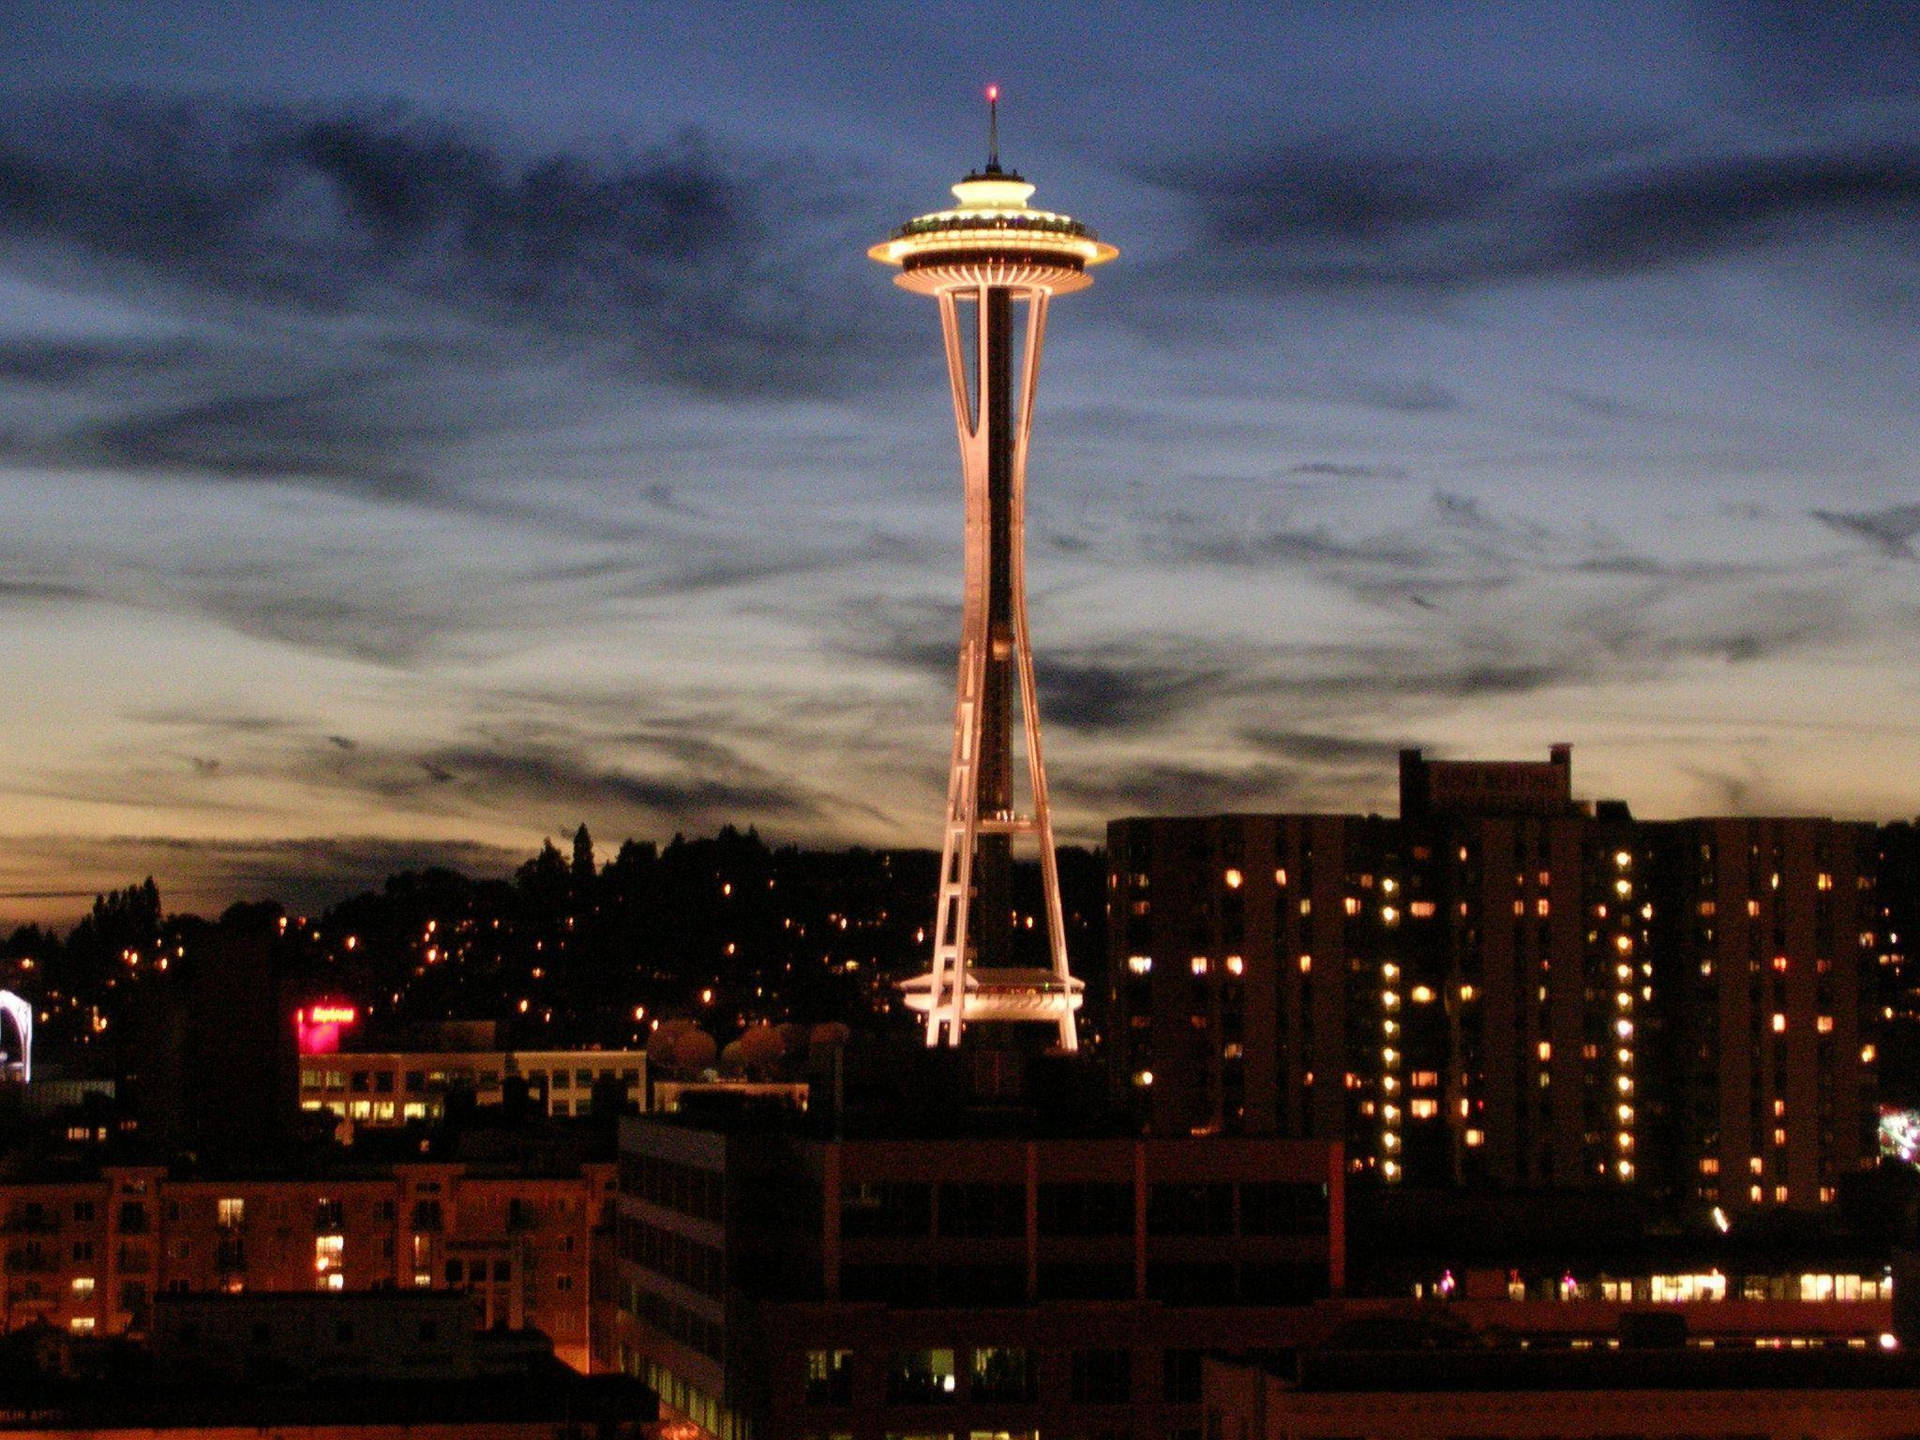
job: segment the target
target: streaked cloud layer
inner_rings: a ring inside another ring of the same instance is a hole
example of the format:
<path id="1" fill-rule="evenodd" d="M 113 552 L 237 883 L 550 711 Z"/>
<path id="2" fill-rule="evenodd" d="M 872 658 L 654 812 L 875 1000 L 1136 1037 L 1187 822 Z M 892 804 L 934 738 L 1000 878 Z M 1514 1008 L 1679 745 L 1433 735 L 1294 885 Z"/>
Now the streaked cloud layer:
<path id="1" fill-rule="evenodd" d="M 956 56 L 950 27 L 894 7 L 518 6 L 452 4 L 428 32 L 410 7 L 36 6 L 0 67 L 0 833 L 8 838 L 0 916 L 52 915 L 149 869 L 181 905 L 276 891 L 310 902 L 414 860 L 497 867 L 583 817 L 603 838 L 752 821 L 778 839 L 928 844 L 936 833 L 956 623 L 959 509 L 932 316 L 863 259 L 863 247 L 977 161 L 977 82 L 1007 86 L 1006 150 L 1052 204 L 1092 220 L 1124 258 L 1056 314 L 1032 464 L 1032 567 L 1051 772 L 1074 839 L 1134 810 L 1388 806 L 1394 748 L 1520 755 L 1572 740 L 1583 792 L 1623 795 L 1649 815 L 1725 810 L 1912 815 L 1920 622 L 1920 23 L 1896 5 L 1812 18 L 1787 5 L 1380 7 L 1361 24 L 1347 7 L 960 6 L 967 34 L 1007 36 Z"/>

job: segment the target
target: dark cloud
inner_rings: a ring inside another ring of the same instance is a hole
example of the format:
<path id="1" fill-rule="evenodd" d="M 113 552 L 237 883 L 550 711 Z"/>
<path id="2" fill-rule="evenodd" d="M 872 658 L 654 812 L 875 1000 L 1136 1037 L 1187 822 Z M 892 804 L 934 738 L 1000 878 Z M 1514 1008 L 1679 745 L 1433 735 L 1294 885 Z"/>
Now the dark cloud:
<path id="1" fill-rule="evenodd" d="M 768 389 L 816 392 L 836 375 L 835 354 L 865 350 L 845 343 L 860 311 L 809 303 L 815 291 L 795 283 L 810 216 L 832 212 L 833 176 L 801 158 L 747 159 L 693 133 L 639 152 L 512 154 L 481 132 L 396 107 L 326 110 L 132 94 L 72 97 L 12 108 L 0 126 L 0 239 L 61 246 L 204 296 L 325 316 L 423 309 L 537 337 L 593 337 L 616 345 L 639 372 L 718 394 Z"/>
<path id="2" fill-rule="evenodd" d="M 178 836 L 73 838 L 23 836 L 10 841 L 17 862 L 30 859 L 48 873 L 72 876 L 82 884 L 56 891 L 6 891 L 0 899 L 68 898 L 81 901 L 149 874 L 154 876 L 168 910 L 216 913 L 237 898 L 278 900 L 298 913 L 314 913 L 361 890 L 374 888 L 395 871 L 439 866 L 482 877 L 506 876 L 526 855 L 505 847 L 465 839 L 418 840 L 371 836 L 303 837 L 253 841 L 231 841 Z"/>
<path id="3" fill-rule="evenodd" d="M 1207 272 L 1206 284 L 1228 281 L 1300 289 L 1403 288 L 1443 290 L 1520 280 L 1589 279 L 1645 272 L 1762 247 L 1835 224 L 1882 224 L 1909 240 L 1920 209 L 1920 145 L 1906 139 L 1770 145 L 1687 155 L 1673 137 L 1570 137 L 1532 150 L 1476 154 L 1331 153 L 1323 148 L 1278 149 L 1227 162 L 1211 159 L 1165 167 L 1158 179 L 1191 199 L 1206 247 L 1188 263 Z"/>
<path id="4" fill-rule="evenodd" d="M 57 388 L 68 387 L 130 371 L 152 372 L 188 363 L 200 353 L 198 347 L 185 344 L 155 344 L 147 342 L 68 341 L 32 338 L 0 339 L 0 382 L 19 382 Z"/>
<path id="5" fill-rule="evenodd" d="M 1084 732 L 1136 732 L 1148 730 L 1207 703 L 1217 693 L 1228 672 L 1221 668 L 1189 667 L 1114 658 L 1064 657 L 1044 654 L 1036 658 L 1037 681 L 1041 692 L 1041 713 L 1045 722 Z"/>
<path id="6" fill-rule="evenodd" d="M 54 447 L 64 459 L 128 470 L 204 474 L 244 480 L 320 482 L 358 491 L 374 497 L 417 500 L 427 498 L 436 487 L 425 474 L 392 461 L 402 437 L 389 425 L 378 425 L 355 400 L 360 398 L 329 387 L 286 393 L 228 395 L 78 429 Z"/>
<path id="7" fill-rule="evenodd" d="M 0 605 L 15 603 L 58 602 L 82 601 L 94 598 L 92 592 L 81 587 L 63 582 L 43 580 L 16 580 L 0 578 Z"/>
<path id="8" fill-rule="evenodd" d="M 1287 474 L 1304 477 L 1357 480 L 1403 480 L 1408 476 L 1400 467 L 1346 462 L 1316 461 L 1294 465 Z"/>
<path id="9" fill-rule="evenodd" d="M 422 761 L 439 782 L 492 805 L 513 801 L 584 810 L 600 808 L 641 811 L 675 825 L 698 827 L 745 819 L 807 817 L 815 807 L 805 794 L 781 778 L 767 774 L 729 751 L 725 767 L 713 765 L 669 773 L 641 773 L 600 765 L 571 750 L 558 747 L 447 747 Z"/>
<path id="10" fill-rule="evenodd" d="M 1107 817 L 1134 814 L 1189 814 L 1285 808 L 1301 793 L 1301 776 L 1289 767 L 1258 765 L 1231 771 L 1224 767 L 1148 762 L 1086 770 L 1069 766 L 1053 777 L 1050 787 L 1059 798 Z"/>
<path id="11" fill-rule="evenodd" d="M 819 265 L 819 253 L 857 254 L 842 193 L 850 171 L 796 155 L 748 154 L 690 133 L 637 150 L 602 144 L 528 154 L 484 130 L 399 108 L 248 105 L 129 92 L 16 102 L 0 115 L 0 261 L 70 292 L 104 295 L 186 339 L 57 340 L 0 333 L 0 379 L 22 403 L 0 435 L 0 456 L 34 466 L 202 476 L 343 490 L 363 498 L 486 509 L 458 472 L 479 439 L 582 420 L 636 389 L 657 386 L 717 399 L 781 401 L 894 383 L 909 309 L 857 303 L 864 275 L 854 264 Z M 635 490 L 655 515 L 698 518 L 665 481 Z"/>
<path id="12" fill-rule="evenodd" d="M 1815 509 L 1811 514 L 1822 523 L 1848 537 L 1865 540 L 1888 558 L 1911 559 L 1916 557 L 1911 542 L 1920 532 L 1920 504 L 1909 504 L 1872 511 L 1844 512 Z"/>
<path id="13" fill-rule="evenodd" d="M 1400 747 L 1392 742 L 1322 732 L 1255 727 L 1242 731 L 1242 738 L 1257 749 L 1294 762 L 1330 768 L 1384 770 L 1396 764 Z"/>
<path id="14" fill-rule="evenodd" d="M 1437 551 L 1409 541 L 1382 536 L 1361 540 L 1343 540 L 1322 524 L 1310 527 L 1256 524 L 1233 533 L 1191 526 L 1175 528 L 1165 538 L 1174 558 L 1233 566 L 1262 567 L 1282 565 L 1349 567 L 1360 566 L 1401 570 L 1419 570 L 1434 564 Z"/>

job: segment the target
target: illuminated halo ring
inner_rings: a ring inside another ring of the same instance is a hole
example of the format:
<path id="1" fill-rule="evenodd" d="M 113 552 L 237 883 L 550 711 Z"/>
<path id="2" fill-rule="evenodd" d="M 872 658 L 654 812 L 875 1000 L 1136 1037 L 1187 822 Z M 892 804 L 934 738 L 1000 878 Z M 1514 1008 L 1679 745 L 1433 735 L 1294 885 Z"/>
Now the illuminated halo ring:
<path id="1" fill-rule="evenodd" d="M 951 290 L 1003 287 L 1026 292 L 1071 293 L 1092 284 L 1085 268 L 1114 259 L 1117 248 L 1100 241 L 1090 228 L 1066 215 L 1032 208 L 1026 203 L 1036 187 L 1012 173 L 975 174 L 951 187 L 959 205 L 910 220 L 868 252 L 873 260 L 902 267 L 894 283 L 915 293 L 936 294 Z"/>
<path id="2" fill-rule="evenodd" d="M 1084 1000 L 1084 983 L 1076 977 L 1061 978 L 1051 970 L 1038 968 L 972 967 L 967 968 L 962 1017 L 963 1024 L 984 1021 L 1047 1022 L 1080 1009 Z M 930 972 L 902 982 L 900 988 L 906 1008 L 925 1015 L 932 1006 L 933 977 Z"/>

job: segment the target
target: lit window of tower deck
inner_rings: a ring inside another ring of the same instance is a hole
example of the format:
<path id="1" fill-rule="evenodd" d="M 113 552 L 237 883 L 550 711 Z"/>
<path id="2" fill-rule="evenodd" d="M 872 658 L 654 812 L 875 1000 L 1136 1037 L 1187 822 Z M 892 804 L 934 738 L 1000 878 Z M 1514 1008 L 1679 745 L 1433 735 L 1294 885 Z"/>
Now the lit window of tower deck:
<path id="1" fill-rule="evenodd" d="M 1062 1050 L 1077 1049 L 1076 1015 L 1083 985 L 1068 970 L 1027 615 L 1024 549 L 1024 489 L 1036 382 L 1049 300 L 1089 286 L 1088 268 L 1118 254 L 1077 220 L 1028 205 L 1035 187 L 998 165 L 997 132 L 991 127 L 987 166 L 952 187 L 957 205 L 910 221 L 868 252 L 876 260 L 901 267 L 896 284 L 939 301 L 964 476 L 965 530 L 963 617 L 954 733 L 931 971 L 903 985 L 907 1004 L 926 1016 L 928 1045 L 957 1045 L 966 1022 L 1027 1021 L 1055 1024 Z M 1012 840 L 1031 836 L 1039 847 L 1050 968 L 1016 968 L 1012 963 Z M 1015 810 L 1013 696 L 1017 685 L 1030 810 Z M 1025 326 L 1017 336 L 1016 313 L 1025 305 Z"/>

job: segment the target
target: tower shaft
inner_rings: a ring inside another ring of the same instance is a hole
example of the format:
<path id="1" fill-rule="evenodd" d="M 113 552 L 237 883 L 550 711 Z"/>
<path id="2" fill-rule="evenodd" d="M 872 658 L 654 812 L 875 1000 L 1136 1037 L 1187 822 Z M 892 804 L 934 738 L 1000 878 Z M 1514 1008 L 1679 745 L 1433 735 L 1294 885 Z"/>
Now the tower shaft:
<path id="1" fill-rule="evenodd" d="M 1049 968 L 1064 993 L 1070 984 L 1026 609 L 1024 497 L 1026 460 L 1049 292 L 982 283 L 939 293 L 964 480 L 966 528 L 962 631 L 951 766 L 927 1022 L 928 1044 L 958 1044 L 972 969 L 976 986 L 1012 965 L 1012 840 L 1031 835 L 1039 851 Z M 1029 811 L 1016 812 L 1013 704 L 1018 693 Z M 1077 1049 L 1077 1029 L 1071 1005 L 1061 1005 L 1056 1018 L 1061 1049 Z M 1015 373 L 1016 304 L 1027 306 L 1022 362 Z"/>

